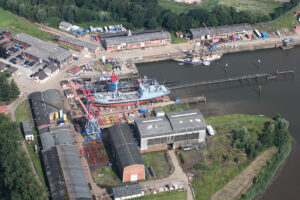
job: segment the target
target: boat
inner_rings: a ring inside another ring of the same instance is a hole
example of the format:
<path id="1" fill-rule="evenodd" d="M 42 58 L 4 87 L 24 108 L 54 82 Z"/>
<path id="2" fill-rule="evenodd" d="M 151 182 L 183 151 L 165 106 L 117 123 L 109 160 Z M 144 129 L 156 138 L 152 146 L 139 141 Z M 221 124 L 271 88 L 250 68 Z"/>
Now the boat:
<path id="1" fill-rule="evenodd" d="M 161 99 L 163 98 L 170 93 L 169 89 L 163 85 L 160 85 L 156 80 L 145 78 L 141 80 L 140 81 L 139 86 L 137 90 L 136 91 L 122 92 L 118 91 L 118 82 L 115 82 L 115 86 L 116 86 L 113 91 L 103 92 L 98 92 L 93 94 L 94 96 L 94 104 L 98 106 L 111 107 L 130 106 Z"/>
<path id="2" fill-rule="evenodd" d="M 187 57 L 189 58 L 181 59 L 175 59 L 175 61 L 177 61 L 179 63 L 187 64 L 196 65 L 200 65 L 202 62 L 201 57 Z M 183 64 L 178 64 L 181 65 Z"/>
<path id="3" fill-rule="evenodd" d="M 205 60 L 205 61 L 202 62 L 203 65 L 208 66 L 210 65 L 210 61 Z"/>
<path id="4" fill-rule="evenodd" d="M 202 58 L 203 62 L 205 61 L 212 62 L 218 60 L 222 57 L 222 54 L 218 53 L 217 54 L 213 54 L 208 56 L 206 56 Z"/>

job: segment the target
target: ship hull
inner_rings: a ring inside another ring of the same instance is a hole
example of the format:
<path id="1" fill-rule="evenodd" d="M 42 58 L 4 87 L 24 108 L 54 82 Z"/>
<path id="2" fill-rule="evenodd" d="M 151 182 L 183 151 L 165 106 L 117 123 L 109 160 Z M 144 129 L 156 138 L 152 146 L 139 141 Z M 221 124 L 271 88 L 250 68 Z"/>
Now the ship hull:
<path id="1" fill-rule="evenodd" d="M 142 104 L 144 103 L 153 101 L 162 99 L 163 98 L 165 97 L 163 96 L 159 96 L 161 97 L 158 97 L 150 99 L 138 101 L 132 101 L 124 102 L 108 103 L 99 103 L 95 102 L 94 104 L 95 106 L 108 107 L 121 107 L 130 106 L 137 105 L 138 102 L 138 104 Z"/>

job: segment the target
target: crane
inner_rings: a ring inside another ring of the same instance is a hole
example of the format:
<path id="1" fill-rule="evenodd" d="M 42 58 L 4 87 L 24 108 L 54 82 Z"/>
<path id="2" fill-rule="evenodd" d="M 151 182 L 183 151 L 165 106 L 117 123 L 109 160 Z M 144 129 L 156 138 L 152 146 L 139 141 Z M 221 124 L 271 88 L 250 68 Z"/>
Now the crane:
<path id="1" fill-rule="evenodd" d="M 74 79 L 74 81 L 76 84 L 77 85 L 78 85 L 80 90 L 84 93 L 87 100 L 93 100 L 94 98 L 95 97 L 91 94 L 91 90 L 89 89 L 83 89 L 76 79 Z"/>
<path id="2" fill-rule="evenodd" d="M 86 114 L 87 123 L 85 125 L 85 131 L 82 133 L 87 136 L 86 142 L 90 142 L 96 140 L 102 140 L 102 138 L 100 126 L 97 118 L 97 114 L 95 112 L 93 108 L 94 101 L 91 101 L 91 102 L 88 107 L 89 107 L 88 110 L 81 100 L 74 88 L 70 85 L 67 86 L 72 90 L 72 91 L 81 105 L 84 110 Z"/>
<path id="3" fill-rule="evenodd" d="M 217 33 L 213 34 L 212 33 L 208 28 L 204 22 L 203 23 L 203 24 L 206 30 L 211 37 L 212 35 L 212 42 L 211 46 L 208 47 L 211 53 L 215 50 L 217 50 L 218 52 L 217 42 L 220 40 L 216 38 L 216 34 Z"/>
<path id="4" fill-rule="evenodd" d="M 115 76 L 115 71 L 112 71 L 112 72 L 111 76 L 110 74 L 104 66 L 98 61 L 97 60 L 97 64 L 101 67 L 104 72 L 106 72 L 107 75 L 110 76 L 111 81 L 118 81 L 118 79 L 116 75 Z"/>

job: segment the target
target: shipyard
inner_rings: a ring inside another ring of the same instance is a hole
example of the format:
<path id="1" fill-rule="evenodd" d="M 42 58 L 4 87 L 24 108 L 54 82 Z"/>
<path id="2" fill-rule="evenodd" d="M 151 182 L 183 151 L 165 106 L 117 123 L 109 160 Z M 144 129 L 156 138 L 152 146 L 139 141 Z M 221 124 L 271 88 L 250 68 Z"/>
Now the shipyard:
<path id="1" fill-rule="evenodd" d="M 151 28 L 137 28 L 128 23 L 98 23 L 96 19 L 88 26 L 75 20 L 59 19 L 55 26 L 37 21 L 21 19 L 29 27 L 33 26 L 39 34 L 31 34 L 26 29 L 10 27 L 0 27 L 0 77 L 3 82 L 7 81 L 6 90 L 0 91 L 11 97 L 0 101 L 0 116 L 3 121 L 10 120 L 20 136 L 16 140 L 28 161 L 26 168 L 32 174 L 25 185 L 32 189 L 40 187 L 39 198 L 58 200 L 66 199 L 109 200 L 136 199 L 192 200 L 197 199 L 251 199 L 259 195 L 273 195 L 268 193 L 269 184 L 292 150 L 289 122 L 282 117 L 290 116 L 284 109 L 287 105 L 282 105 L 280 92 L 274 88 L 283 88 L 286 99 L 293 99 L 292 89 L 298 83 L 297 66 L 289 60 L 295 61 L 300 42 L 300 11 L 298 6 L 288 11 L 286 16 L 292 17 L 292 27 L 281 29 L 263 22 L 253 23 L 244 22 L 215 25 L 208 19 L 197 22 L 198 26 L 186 26 L 185 31 L 158 26 Z M 196 6 L 202 5 L 203 1 L 167 1 L 167 5 Z M 97 18 L 108 18 L 106 11 L 99 11 Z M 270 107 L 273 102 L 279 111 Z M 291 126 L 296 126 L 292 119 Z"/>

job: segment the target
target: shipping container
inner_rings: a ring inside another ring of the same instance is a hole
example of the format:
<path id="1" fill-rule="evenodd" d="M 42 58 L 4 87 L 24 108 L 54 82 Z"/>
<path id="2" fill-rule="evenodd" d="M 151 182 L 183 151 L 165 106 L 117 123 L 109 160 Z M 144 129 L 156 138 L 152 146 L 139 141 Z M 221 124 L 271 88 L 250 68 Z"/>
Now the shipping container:
<path id="1" fill-rule="evenodd" d="M 140 109 L 139 112 L 142 113 L 148 113 L 148 109 Z"/>
<path id="2" fill-rule="evenodd" d="M 269 38 L 269 34 L 266 32 L 262 32 L 261 34 L 263 38 Z"/>

